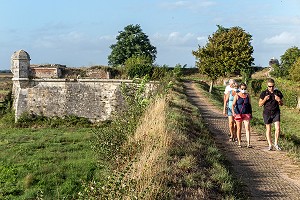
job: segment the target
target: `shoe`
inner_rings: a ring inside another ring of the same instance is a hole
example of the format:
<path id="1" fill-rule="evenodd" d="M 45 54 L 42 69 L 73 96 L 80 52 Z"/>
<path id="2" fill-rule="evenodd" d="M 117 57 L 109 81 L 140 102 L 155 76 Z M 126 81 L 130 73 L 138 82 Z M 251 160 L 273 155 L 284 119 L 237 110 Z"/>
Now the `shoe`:
<path id="1" fill-rule="evenodd" d="M 252 145 L 247 145 L 247 148 L 252 148 Z"/>
<path id="2" fill-rule="evenodd" d="M 274 146 L 277 151 L 281 151 L 281 149 L 278 145 L 274 145 Z"/>
<path id="3" fill-rule="evenodd" d="M 269 146 L 268 149 L 268 151 L 271 151 L 272 150 L 272 146 Z"/>
<path id="4" fill-rule="evenodd" d="M 234 140 L 231 136 L 229 139 L 230 142 L 233 142 Z"/>
<path id="5" fill-rule="evenodd" d="M 238 145 L 239 148 L 243 147 L 241 146 L 243 145 Z"/>

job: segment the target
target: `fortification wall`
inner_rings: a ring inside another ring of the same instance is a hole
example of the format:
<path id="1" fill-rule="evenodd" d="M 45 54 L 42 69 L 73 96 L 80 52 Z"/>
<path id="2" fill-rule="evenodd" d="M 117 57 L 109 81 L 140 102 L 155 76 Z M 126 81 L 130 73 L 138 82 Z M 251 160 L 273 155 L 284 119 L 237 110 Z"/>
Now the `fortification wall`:
<path id="1" fill-rule="evenodd" d="M 131 80 L 123 80 L 109 79 L 110 75 L 109 73 L 99 69 L 92 77 L 99 78 L 97 79 L 90 78 L 88 79 L 67 79 L 61 78 L 61 70 L 64 68 L 65 72 L 69 70 L 63 65 L 58 64 L 47 66 L 42 66 L 30 65 L 30 55 L 24 50 L 15 51 L 11 58 L 11 70 L 13 74 L 13 94 L 14 100 L 13 107 L 15 111 L 15 118 L 16 120 L 25 112 L 43 116 L 52 117 L 56 116 L 60 117 L 72 115 L 88 118 L 92 121 L 103 121 L 111 118 L 115 112 L 121 108 L 124 102 L 121 92 L 121 87 L 122 83 L 129 84 L 133 84 Z M 146 85 L 146 93 L 154 90 L 155 83 L 150 83 Z M 105 77 L 108 79 L 98 79 L 101 77 Z"/>
<path id="2" fill-rule="evenodd" d="M 87 118 L 93 121 L 103 121 L 111 118 L 113 113 L 119 110 L 123 104 L 123 99 L 120 88 L 122 83 L 131 84 L 132 81 L 128 80 L 96 79 L 74 79 L 70 80 L 60 79 L 41 79 L 23 80 L 19 79 L 14 81 L 14 103 L 16 118 L 17 120 L 23 112 L 33 113 L 33 114 L 51 117 L 56 116 L 61 117 L 69 115 L 74 115 Z"/>

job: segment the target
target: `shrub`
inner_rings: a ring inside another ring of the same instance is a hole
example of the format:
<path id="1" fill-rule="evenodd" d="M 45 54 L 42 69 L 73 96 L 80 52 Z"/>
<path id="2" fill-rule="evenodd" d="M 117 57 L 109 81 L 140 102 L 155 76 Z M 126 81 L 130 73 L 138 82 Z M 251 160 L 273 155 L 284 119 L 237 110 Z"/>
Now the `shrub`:
<path id="1" fill-rule="evenodd" d="M 151 76 L 153 72 L 153 68 L 151 58 L 143 55 L 141 56 L 134 56 L 126 60 L 125 65 L 126 72 L 129 78 L 141 78 L 147 75 Z"/>
<path id="2" fill-rule="evenodd" d="M 252 79 L 248 85 L 250 85 L 249 89 L 255 96 L 259 94 L 262 89 L 262 84 L 264 80 L 260 79 Z"/>

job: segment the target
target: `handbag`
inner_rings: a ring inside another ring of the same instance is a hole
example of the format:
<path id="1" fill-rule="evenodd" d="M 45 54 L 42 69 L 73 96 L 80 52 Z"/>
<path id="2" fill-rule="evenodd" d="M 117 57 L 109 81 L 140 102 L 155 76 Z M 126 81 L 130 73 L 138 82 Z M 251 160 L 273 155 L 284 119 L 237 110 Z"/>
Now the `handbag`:
<path id="1" fill-rule="evenodd" d="M 235 114 L 234 116 L 234 120 L 241 120 L 242 118 L 241 114 Z"/>

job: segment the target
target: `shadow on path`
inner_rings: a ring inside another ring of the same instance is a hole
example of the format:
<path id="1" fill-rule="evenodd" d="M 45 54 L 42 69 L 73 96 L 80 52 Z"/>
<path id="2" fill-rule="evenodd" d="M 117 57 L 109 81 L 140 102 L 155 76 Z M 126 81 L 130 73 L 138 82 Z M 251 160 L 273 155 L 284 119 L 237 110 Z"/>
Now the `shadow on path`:
<path id="1" fill-rule="evenodd" d="M 209 101 L 192 82 L 185 82 L 184 85 L 186 94 L 192 104 L 198 107 L 202 116 L 210 131 L 214 136 L 217 145 L 230 162 L 237 177 L 246 185 L 247 189 L 251 196 L 251 199 L 300 199 L 300 167 L 292 162 L 292 160 L 288 157 L 284 151 L 267 151 L 267 142 L 261 140 L 261 138 L 256 132 L 251 132 L 251 143 L 254 148 L 247 148 L 244 129 L 242 132 L 242 148 L 238 148 L 236 142 L 229 142 L 228 138 L 229 130 L 227 117 L 223 117 L 221 110 L 212 105 Z"/>

